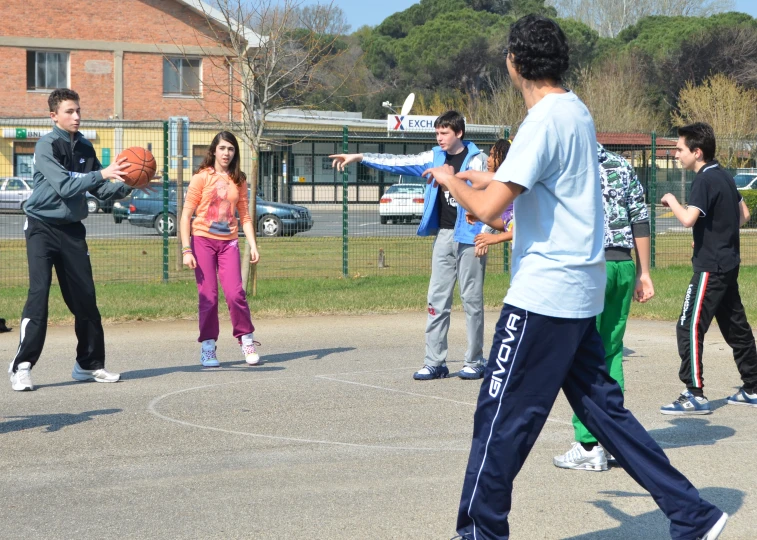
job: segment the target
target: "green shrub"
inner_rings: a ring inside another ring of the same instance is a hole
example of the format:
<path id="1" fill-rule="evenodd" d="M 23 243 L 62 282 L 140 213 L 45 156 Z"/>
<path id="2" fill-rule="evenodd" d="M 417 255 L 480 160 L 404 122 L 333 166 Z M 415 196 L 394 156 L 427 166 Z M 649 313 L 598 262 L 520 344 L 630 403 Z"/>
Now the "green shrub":
<path id="1" fill-rule="evenodd" d="M 750 212 L 751 216 L 749 222 L 744 226 L 750 228 L 757 228 L 757 190 L 751 189 L 753 190 L 741 190 L 740 192 Z"/>

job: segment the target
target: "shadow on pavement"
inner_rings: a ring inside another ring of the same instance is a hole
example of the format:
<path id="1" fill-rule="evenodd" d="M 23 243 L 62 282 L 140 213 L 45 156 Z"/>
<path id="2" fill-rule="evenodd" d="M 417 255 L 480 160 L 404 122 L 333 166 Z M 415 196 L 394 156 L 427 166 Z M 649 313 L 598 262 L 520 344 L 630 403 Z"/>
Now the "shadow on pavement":
<path id="1" fill-rule="evenodd" d="M 664 428 L 651 430 L 647 433 L 664 449 L 716 444 L 720 440 L 732 437 L 736 432 L 733 428 L 719 425 L 712 425 L 709 420 L 700 417 L 698 418 L 686 417 L 688 418 L 677 418 L 670 420 L 672 426 Z"/>
<path id="2" fill-rule="evenodd" d="M 606 499 L 591 501 L 594 506 L 604 511 L 610 517 L 619 522 L 618 526 L 613 528 L 564 538 L 563 540 L 649 540 L 653 538 L 669 538 L 669 522 L 663 513 L 657 510 L 636 516 L 632 516 L 615 507 L 610 499 L 641 497 L 651 497 L 647 494 L 612 491 L 604 491 L 601 495 L 606 495 Z M 702 497 L 730 515 L 736 513 L 743 504 L 745 493 L 739 490 L 726 488 L 710 487 L 699 490 Z"/>
<path id="3" fill-rule="evenodd" d="M 263 362 L 260 366 L 249 366 L 242 361 L 226 362 L 221 362 L 221 368 L 206 368 L 199 364 L 162 367 L 122 372 L 122 380 L 131 380 L 162 376 L 167 374 L 180 372 L 187 373 L 201 372 L 205 373 L 230 371 L 247 372 L 259 372 L 278 371 L 286 368 L 267 365 L 293 360 L 312 357 L 313 360 L 318 360 L 330 355 L 354 350 L 353 347 L 340 347 L 297 351 L 277 354 L 261 355 Z"/>
<path id="4" fill-rule="evenodd" d="M 264 360 L 268 363 L 273 363 L 282 362 L 309 357 L 313 356 L 312 360 L 319 360 L 332 354 L 336 354 L 353 351 L 356 347 L 337 347 L 335 348 L 329 348 L 290 352 L 271 355 L 265 355 Z"/>
<path id="5" fill-rule="evenodd" d="M 122 409 L 105 409 L 99 410 L 89 411 L 77 414 L 65 413 L 4 417 L 11 420 L 0 423 L 0 434 L 5 434 L 30 429 L 47 426 L 46 433 L 56 432 L 60 430 L 64 427 L 90 421 L 96 416 L 114 414 L 122 411 Z"/>

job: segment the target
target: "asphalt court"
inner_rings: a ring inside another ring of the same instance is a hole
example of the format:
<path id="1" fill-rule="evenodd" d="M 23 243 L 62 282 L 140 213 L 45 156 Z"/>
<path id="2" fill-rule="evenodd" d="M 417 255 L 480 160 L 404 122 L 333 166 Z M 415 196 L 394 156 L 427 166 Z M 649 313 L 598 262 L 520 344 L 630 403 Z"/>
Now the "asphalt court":
<path id="1" fill-rule="evenodd" d="M 456 379 L 416 382 L 411 375 L 422 363 L 425 313 L 387 315 L 306 317 L 255 321 L 264 366 L 246 367 L 226 321 L 222 326 L 218 352 L 222 369 L 200 368 L 195 321 L 118 324 L 105 327 L 109 369 L 122 372 L 124 381 L 114 385 L 74 382 L 70 378 L 75 346 L 73 327 L 50 327 L 44 354 L 32 374 L 37 391 L 13 393 L 8 382 L 0 394 L 0 444 L 3 538 L 161 538 L 446 539 L 453 536 L 479 383 Z M 726 406 L 725 399 L 740 382 L 731 355 L 715 326 L 708 332 L 705 348 L 705 389 L 716 410 L 711 416 L 679 419 L 658 414 L 659 406 L 674 399 L 680 391 L 673 323 L 630 321 L 626 339 L 626 403 L 679 467 L 709 499 L 733 516 L 721 538 L 757 538 L 755 450 L 757 443 L 757 408 Z M 629 540 L 668 538 L 666 521 L 650 497 L 619 467 L 602 474 L 559 470 L 552 465 L 552 456 L 565 452 L 572 441 L 571 410 L 561 395 L 516 484 L 511 521 L 512 539 Z M 461 368 L 465 337 L 463 314 L 455 312 L 450 333 L 450 370 Z M 16 351 L 18 332 L 0 335 L 0 351 L 9 360 Z M 490 340 L 497 312 L 486 315 L 487 336 Z"/>

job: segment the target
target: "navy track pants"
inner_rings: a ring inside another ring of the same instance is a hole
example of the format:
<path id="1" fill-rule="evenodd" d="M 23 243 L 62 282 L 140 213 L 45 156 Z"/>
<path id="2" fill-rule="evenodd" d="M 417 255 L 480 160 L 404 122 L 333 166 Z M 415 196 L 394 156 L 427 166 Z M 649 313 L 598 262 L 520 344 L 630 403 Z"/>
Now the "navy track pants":
<path id="1" fill-rule="evenodd" d="M 670 521 L 671 538 L 678 540 L 693 540 L 705 534 L 723 514 L 720 510 L 701 498 L 696 488 L 671 464 L 662 450 L 630 412 L 624 408 L 621 388 L 610 376 L 605 365 L 603 345 L 594 318 L 568 319 L 543 316 L 505 304 L 496 327 L 494 340 L 481 388 L 474 420 L 474 432 L 457 521 L 457 531 L 463 538 L 479 540 L 509 539 L 508 515 L 510 511 L 513 482 L 538 437 L 561 387 L 577 416 L 636 482 L 649 492 Z"/>

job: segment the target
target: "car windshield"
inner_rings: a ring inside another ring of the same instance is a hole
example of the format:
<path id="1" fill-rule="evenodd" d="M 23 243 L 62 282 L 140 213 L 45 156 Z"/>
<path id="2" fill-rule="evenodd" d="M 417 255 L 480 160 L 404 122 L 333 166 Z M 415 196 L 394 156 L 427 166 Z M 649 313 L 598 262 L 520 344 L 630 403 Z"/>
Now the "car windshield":
<path id="1" fill-rule="evenodd" d="M 415 185 L 393 185 L 387 189 L 386 194 L 423 194 L 425 190 L 423 186 Z"/>
<path id="2" fill-rule="evenodd" d="M 740 188 L 746 187 L 757 175 L 757 174 L 745 174 L 737 174 L 734 178 L 737 187 Z"/>

